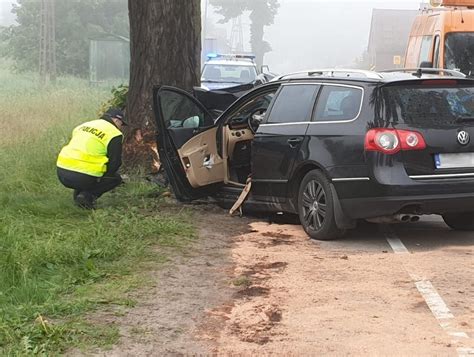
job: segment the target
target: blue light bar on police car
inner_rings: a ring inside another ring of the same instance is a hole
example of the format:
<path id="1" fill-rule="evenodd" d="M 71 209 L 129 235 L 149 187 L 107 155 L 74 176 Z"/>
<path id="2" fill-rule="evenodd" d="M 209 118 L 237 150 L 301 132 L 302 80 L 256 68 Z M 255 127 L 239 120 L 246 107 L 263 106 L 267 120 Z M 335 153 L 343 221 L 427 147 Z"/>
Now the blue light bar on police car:
<path id="1" fill-rule="evenodd" d="M 209 53 L 207 56 L 208 59 L 224 58 L 227 59 L 244 59 L 255 60 L 256 56 L 252 54 L 223 54 L 213 53 Z"/>

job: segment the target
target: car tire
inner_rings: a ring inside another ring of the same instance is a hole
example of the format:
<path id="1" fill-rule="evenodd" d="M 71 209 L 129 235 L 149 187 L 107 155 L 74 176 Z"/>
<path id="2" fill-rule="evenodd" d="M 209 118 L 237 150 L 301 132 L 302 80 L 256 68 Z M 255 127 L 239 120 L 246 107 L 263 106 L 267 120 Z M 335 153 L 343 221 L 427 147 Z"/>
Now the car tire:
<path id="1" fill-rule="evenodd" d="M 345 231 L 338 228 L 336 223 L 334 211 L 334 200 L 329 181 L 323 173 L 319 170 L 313 170 L 306 174 L 300 184 L 298 195 L 298 211 L 301 224 L 306 232 L 312 239 L 321 240 L 332 240 L 342 237 Z"/>
<path id="2" fill-rule="evenodd" d="M 443 219 L 448 226 L 455 230 L 466 231 L 474 231 L 474 212 L 467 212 L 465 213 L 451 213 L 442 215 Z"/>

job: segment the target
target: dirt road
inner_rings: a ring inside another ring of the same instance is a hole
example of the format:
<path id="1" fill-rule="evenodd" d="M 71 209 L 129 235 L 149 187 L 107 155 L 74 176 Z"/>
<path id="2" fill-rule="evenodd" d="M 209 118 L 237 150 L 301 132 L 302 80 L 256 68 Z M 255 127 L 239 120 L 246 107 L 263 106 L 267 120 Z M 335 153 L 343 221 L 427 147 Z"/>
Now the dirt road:
<path id="1" fill-rule="evenodd" d="M 123 317 L 112 319 L 121 327 L 122 341 L 111 351 L 97 353 L 103 355 L 123 356 L 205 354 L 231 355 L 422 355 L 463 356 L 474 355 L 474 258 L 474 235 L 450 231 L 438 218 L 430 218 L 416 224 L 390 227 L 364 224 L 342 240 L 329 242 L 310 241 L 299 226 L 246 218 L 230 218 L 222 211 L 209 205 L 200 216 L 201 237 L 188 256 L 156 275 L 156 283 L 139 305 Z"/>

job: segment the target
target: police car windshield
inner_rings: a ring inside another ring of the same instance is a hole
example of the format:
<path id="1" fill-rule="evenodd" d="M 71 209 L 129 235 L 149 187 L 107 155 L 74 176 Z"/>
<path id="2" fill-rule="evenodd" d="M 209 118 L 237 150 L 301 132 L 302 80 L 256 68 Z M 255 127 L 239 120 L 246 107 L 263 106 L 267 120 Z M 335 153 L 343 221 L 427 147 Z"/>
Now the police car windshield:
<path id="1" fill-rule="evenodd" d="M 455 33 L 447 34 L 445 45 L 445 58 L 446 68 L 459 70 L 469 76 L 474 76 L 474 32 L 468 32 L 466 33 Z"/>
<path id="2" fill-rule="evenodd" d="M 235 83 L 243 84 L 248 83 L 255 81 L 257 74 L 254 66 L 237 65 L 209 64 L 205 64 L 202 76 L 202 81 L 204 82 Z"/>

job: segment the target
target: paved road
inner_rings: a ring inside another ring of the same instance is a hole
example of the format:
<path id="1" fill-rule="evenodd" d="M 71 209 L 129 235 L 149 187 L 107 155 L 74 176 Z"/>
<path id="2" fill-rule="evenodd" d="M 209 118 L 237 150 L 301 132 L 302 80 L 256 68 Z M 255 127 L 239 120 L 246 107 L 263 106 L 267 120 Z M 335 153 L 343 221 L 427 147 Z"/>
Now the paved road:
<path id="1" fill-rule="evenodd" d="M 353 354 L 443 355 L 462 356 L 474 355 L 474 234 L 470 232 L 456 232 L 449 229 L 439 217 L 430 216 L 417 223 L 392 225 L 379 225 L 364 223 L 341 240 L 322 242 L 308 240 L 300 226 L 260 222 L 251 222 L 252 231 L 239 237 L 233 255 L 236 266 L 234 273 L 235 279 L 244 276 L 250 280 L 250 286 L 243 290 L 244 298 L 236 301 L 232 311 L 227 317 L 227 327 L 220 337 L 221 353 Z M 279 316 L 274 322 L 270 316 Z"/>
<path id="2" fill-rule="evenodd" d="M 426 216 L 419 222 L 415 224 L 381 225 L 376 227 L 368 224 L 358 231 L 351 233 L 343 240 L 336 242 L 328 242 L 321 244 L 325 249 L 334 250 L 356 251 L 361 248 L 367 251 L 375 251 L 381 249 L 389 249 L 391 253 L 396 254 L 399 260 L 431 311 L 440 326 L 451 338 L 454 346 L 459 346 L 457 353 L 463 355 L 474 355 L 474 351 L 468 343 L 472 342 L 474 322 L 474 232 L 456 232 L 447 227 L 439 216 Z"/>

